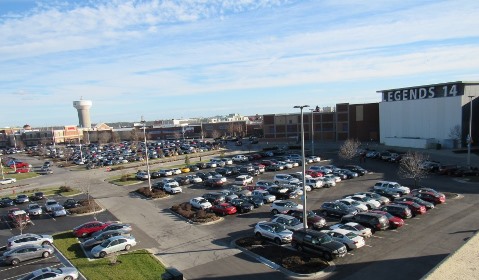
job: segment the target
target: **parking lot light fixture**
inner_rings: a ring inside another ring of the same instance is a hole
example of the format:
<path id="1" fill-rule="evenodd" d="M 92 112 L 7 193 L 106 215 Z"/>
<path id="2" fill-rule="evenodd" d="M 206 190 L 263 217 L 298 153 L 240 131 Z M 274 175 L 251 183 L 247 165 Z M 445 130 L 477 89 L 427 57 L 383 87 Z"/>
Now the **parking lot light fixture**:
<path id="1" fill-rule="evenodd" d="M 306 176 L 305 169 L 305 157 L 304 136 L 304 126 L 303 109 L 309 107 L 309 105 L 302 105 L 300 106 L 295 106 L 292 108 L 298 108 L 300 109 L 300 113 L 301 135 L 301 140 L 302 162 L 302 176 L 303 198 L 303 229 L 307 229 L 307 214 L 306 193 L 306 183 L 305 174 Z"/>
<path id="2" fill-rule="evenodd" d="M 467 155 L 467 165 L 470 170 L 471 168 L 471 162 L 470 158 L 471 154 L 472 136 L 472 113 L 473 107 L 472 105 L 474 96 L 468 96 L 470 99 L 470 107 L 469 126 L 469 133 L 467 139 L 467 148 L 468 146 Z"/>
<path id="3" fill-rule="evenodd" d="M 151 191 L 152 189 L 150 172 L 149 163 L 149 159 L 147 142 L 146 135 L 146 121 L 145 121 L 143 116 L 141 116 L 141 122 L 143 125 L 144 142 L 145 148 L 146 163 L 147 169 L 148 182 L 149 190 Z"/>

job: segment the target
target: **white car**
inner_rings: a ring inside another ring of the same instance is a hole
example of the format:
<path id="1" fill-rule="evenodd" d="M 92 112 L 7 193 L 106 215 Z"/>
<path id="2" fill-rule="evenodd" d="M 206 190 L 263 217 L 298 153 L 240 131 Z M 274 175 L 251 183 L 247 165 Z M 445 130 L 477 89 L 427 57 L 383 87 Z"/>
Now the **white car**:
<path id="1" fill-rule="evenodd" d="M 275 184 L 279 185 L 279 184 L 300 183 L 300 180 L 288 174 L 275 174 L 273 180 Z"/>
<path id="2" fill-rule="evenodd" d="M 373 187 L 374 190 L 385 190 L 398 193 L 401 195 L 405 195 L 410 193 L 410 188 L 403 186 L 396 182 L 382 181 L 378 181 Z"/>
<path id="3" fill-rule="evenodd" d="M 16 182 L 16 178 L 4 178 L 6 179 L 1 179 L 0 182 L 1 185 L 4 185 Z"/>
<path id="4" fill-rule="evenodd" d="M 51 212 L 53 207 L 58 206 L 59 206 L 59 204 L 56 200 L 52 199 L 47 199 L 45 203 L 45 208 L 46 212 Z"/>
<path id="5" fill-rule="evenodd" d="M 335 229 L 342 229 L 350 231 L 356 234 L 365 238 L 368 238 L 372 236 L 372 232 L 370 228 L 365 227 L 357 223 L 353 222 L 349 222 L 345 224 L 340 223 L 330 226 L 330 229 L 334 230 Z"/>
<path id="6" fill-rule="evenodd" d="M 160 171 L 159 169 L 159 174 L 164 177 L 171 176 L 173 175 L 173 171 L 170 169 L 161 169 Z"/>
<path id="7" fill-rule="evenodd" d="M 111 237 L 104 241 L 99 245 L 95 246 L 91 251 L 92 255 L 98 258 L 98 257 L 103 258 L 109 254 L 121 251 L 127 251 L 131 249 L 131 247 L 136 246 L 137 242 L 133 236 L 123 236 L 115 236 Z"/>
<path id="8" fill-rule="evenodd" d="M 295 217 L 289 215 L 281 214 L 276 214 L 271 220 L 271 222 L 275 222 L 283 225 L 287 229 L 293 231 L 295 231 L 303 228 L 304 226 L 302 222 L 298 219 Z"/>
<path id="9" fill-rule="evenodd" d="M 344 198 L 337 201 L 340 202 L 348 206 L 350 206 L 357 209 L 360 212 L 366 212 L 370 209 L 369 208 L 364 202 L 348 198 Z"/>
<path id="10" fill-rule="evenodd" d="M 206 198 L 201 197 L 198 197 L 190 199 L 189 203 L 193 206 L 192 207 L 199 209 L 208 209 L 212 207 L 212 204 L 205 199 Z"/>
<path id="11" fill-rule="evenodd" d="M 273 240 L 276 244 L 280 245 L 284 243 L 291 243 L 292 239 L 293 232 L 285 228 L 285 226 L 277 223 L 271 222 L 261 221 L 256 224 L 254 230 L 255 236 L 259 238 L 264 237 Z"/>
<path id="12" fill-rule="evenodd" d="M 305 181 L 306 185 L 314 189 L 322 188 L 324 183 L 323 184 L 323 180 L 319 178 L 305 178 Z"/>
<path id="13" fill-rule="evenodd" d="M 145 171 L 138 171 L 135 176 L 137 178 L 135 179 L 142 180 L 148 180 L 149 176 L 147 172 Z"/>
<path id="14" fill-rule="evenodd" d="M 376 209 L 380 207 L 381 205 L 382 204 L 378 201 L 370 198 L 364 195 L 352 195 L 354 196 L 349 196 L 346 198 L 350 198 L 360 202 L 364 202 L 370 210 L 371 209 Z"/>
<path id="15" fill-rule="evenodd" d="M 221 158 L 221 162 L 222 161 L 227 165 L 231 165 L 233 164 L 233 160 L 230 158 Z"/>
<path id="16" fill-rule="evenodd" d="M 178 168 L 175 168 L 171 169 L 173 174 L 178 175 L 182 173 L 181 171 L 182 170 Z"/>
<path id="17" fill-rule="evenodd" d="M 336 183 L 334 179 L 323 177 L 319 178 L 323 181 L 323 186 L 328 188 L 336 186 Z"/>
<path id="18" fill-rule="evenodd" d="M 179 183 L 175 180 L 171 178 L 164 178 L 160 181 L 165 185 L 167 185 L 167 184 L 179 186 Z"/>
<path id="19" fill-rule="evenodd" d="M 270 207 L 270 210 L 273 214 L 277 214 L 281 213 L 285 214 L 291 210 L 301 210 L 303 209 L 303 205 L 297 203 L 289 200 L 277 200 L 272 203 Z"/>
<path id="20" fill-rule="evenodd" d="M 234 183 L 237 184 L 245 186 L 245 185 L 252 184 L 253 182 L 253 177 L 249 175 L 240 175 L 235 178 Z"/>
<path id="21" fill-rule="evenodd" d="M 200 183 L 204 181 L 201 178 L 196 175 L 187 175 L 186 177 L 191 181 L 189 182 L 196 183 Z"/>
<path id="22" fill-rule="evenodd" d="M 341 178 L 339 176 L 332 174 L 328 174 L 324 175 L 325 178 L 329 178 L 335 181 L 336 183 L 341 182 Z"/>
<path id="23" fill-rule="evenodd" d="M 43 211 L 41 206 L 36 203 L 32 203 L 28 205 L 27 210 L 28 214 L 32 216 L 37 216 L 42 215 Z"/>
<path id="24" fill-rule="evenodd" d="M 65 216 L 67 215 L 67 213 L 64 207 L 60 205 L 56 205 L 52 207 L 51 208 L 51 213 L 52 217 L 56 217 Z"/>
<path id="25" fill-rule="evenodd" d="M 232 157 L 232 161 L 235 162 L 244 162 L 248 161 L 248 158 L 244 155 L 236 155 Z"/>
<path id="26" fill-rule="evenodd" d="M 264 203 L 271 203 L 276 200 L 276 196 L 274 195 L 268 194 L 270 193 L 265 190 L 253 190 L 252 192 L 252 196 L 255 196 L 260 197 L 263 199 Z"/>
<path id="27" fill-rule="evenodd" d="M 365 244 L 364 238 L 350 231 L 342 229 L 335 229 L 333 230 L 323 230 L 320 232 L 324 232 L 331 236 L 334 240 L 342 243 L 346 246 L 348 250 L 356 249 L 364 246 Z"/>
<path id="28" fill-rule="evenodd" d="M 321 160 L 322 159 L 318 156 L 314 156 L 315 155 L 311 156 L 306 157 L 310 159 L 314 162 L 320 162 Z"/>
<path id="29" fill-rule="evenodd" d="M 50 235 L 28 234 L 20 234 L 22 235 L 17 235 L 12 237 L 7 240 L 7 247 L 8 251 L 9 249 L 24 245 L 31 245 L 29 244 L 38 245 L 52 245 L 53 243 L 53 237 Z"/>
<path id="30" fill-rule="evenodd" d="M 173 184 L 168 183 L 163 186 L 163 190 L 168 193 L 173 194 L 182 193 L 182 188 L 180 186 Z"/>

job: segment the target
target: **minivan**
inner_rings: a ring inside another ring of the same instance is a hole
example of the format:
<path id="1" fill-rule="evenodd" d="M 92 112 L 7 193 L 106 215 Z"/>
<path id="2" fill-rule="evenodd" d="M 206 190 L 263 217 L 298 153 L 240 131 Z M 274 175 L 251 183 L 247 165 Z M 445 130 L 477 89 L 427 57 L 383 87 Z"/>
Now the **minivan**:
<path id="1" fill-rule="evenodd" d="M 388 219 L 385 215 L 373 213 L 366 212 L 368 213 L 359 213 L 355 215 L 346 215 L 341 218 L 341 223 L 355 222 L 360 224 L 371 229 L 373 232 L 379 230 L 385 230 L 389 228 L 389 221 Z"/>
<path id="2" fill-rule="evenodd" d="M 403 219 L 408 219 L 412 217 L 412 213 L 411 211 L 407 206 L 403 205 L 394 204 L 390 204 L 380 208 L 381 211 L 384 211 L 389 213 L 395 216 L 399 217 Z"/>

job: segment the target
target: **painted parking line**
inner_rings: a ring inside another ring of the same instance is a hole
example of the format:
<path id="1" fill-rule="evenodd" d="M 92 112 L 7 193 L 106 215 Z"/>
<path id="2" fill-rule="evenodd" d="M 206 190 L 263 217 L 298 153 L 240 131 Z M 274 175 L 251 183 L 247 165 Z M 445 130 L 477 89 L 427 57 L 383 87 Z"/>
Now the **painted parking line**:
<path id="1" fill-rule="evenodd" d="M 374 246 L 366 244 L 363 246 L 371 248 Z"/>
<path id="2" fill-rule="evenodd" d="M 385 237 L 374 235 L 372 237 L 380 239 L 384 239 Z"/>
<path id="3" fill-rule="evenodd" d="M 51 257 L 45 258 L 39 258 L 38 260 L 26 262 L 24 263 L 20 263 L 19 265 L 13 266 L 0 270 L 0 273 L 22 267 L 22 266 L 26 266 L 39 262 L 43 260 L 47 260 L 56 257 L 53 255 L 49 256 Z"/>
<path id="4" fill-rule="evenodd" d="M 10 231 L 12 230 L 12 226 L 11 228 L 9 221 L 6 219 L 6 216 L 2 216 L 2 219 L 5 224 L 6 224 Z"/>
<path id="5" fill-rule="evenodd" d="M 17 279 L 18 279 L 31 273 L 32 272 L 28 272 L 28 273 L 21 274 L 16 276 L 5 278 L 4 279 L 4 280 Z M 57 267 L 61 265 L 61 263 L 57 264 L 51 265 L 49 267 L 53 268 Z M 14 266 L 16 267 L 11 267 L 14 268 L 19 266 Z"/>

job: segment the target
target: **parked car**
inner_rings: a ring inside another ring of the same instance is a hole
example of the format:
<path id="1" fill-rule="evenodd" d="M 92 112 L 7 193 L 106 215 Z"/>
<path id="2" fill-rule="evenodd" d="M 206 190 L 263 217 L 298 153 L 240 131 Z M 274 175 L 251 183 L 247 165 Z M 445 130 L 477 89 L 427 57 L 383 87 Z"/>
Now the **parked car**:
<path id="1" fill-rule="evenodd" d="M 7 207 L 12 206 L 14 205 L 14 201 L 8 197 L 5 197 L 0 199 L 0 206 L 3 207 Z"/>
<path id="2" fill-rule="evenodd" d="M 291 176 L 292 175 L 284 174 L 275 174 L 273 180 L 276 185 L 283 184 L 296 183 L 300 183 L 300 180 Z"/>
<path id="3" fill-rule="evenodd" d="M 254 196 L 261 197 L 266 205 L 266 203 L 271 203 L 276 200 L 276 196 L 275 195 L 271 195 L 268 191 L 264 190 L 259 190 L 259 189 L 257 190 L 253 190 L 252 192 L 252 196 Z"/>
<path id="4" fill-rule="evenodd" d="M 113 222 L 106 222 L 106 223 L 98 221 L 92 221 L 80 225 L 74 228 L 73 227 L 73 232 L 74 236 L 79 237 L 86 237 L 90 235 L 95 232 L 100 231 Z"/>
<path id="5" fill-rule="evenodd" d="M 294 232 L 292 238 L 291 245 L 299 251 L 306 251 L 313 254 L 322 256 L 325 260 L 330 261 L 337 258 L 344 257 L 347 253 L 347 249 L 345 245 L 339 242 L 333 240 L 328 234 L 321 232 L 313 230 L 307 229 L 301 229 Z"/>
<path id="6" fill-rule="evenodd" d="M 399 217 L 403 219 L 408 219 L 412 217 L 412 213 L 410 209 L 407 206 L 393 203 L 393 204 L 386 205 L 380 208 L 379 210 L 390 213 L 391 214 L 395 216 Z"/>
<path id="7" fill-rule="evenodd" d="M 425 214 L 426 212 L 426 207 L 422 205 L 420 205 L 414 202 L 410 201 L 397 201 L 394 203 L 404 205 L 408 207 L 410 209 L 414 216 L 419 215 Z"/>
<path id="8" fill-rule="evenodd" d="M 8 251 L 9 249 L 25 245 L 49 245 L 53 244 L 53 237 L 50 235 L 45 235 L 35 234 L 27 233 L 29 234 L 24 234 L 18 235 L 11 237 L 7 240 L 7 246 Z"/>
<path id="9" fill-rule="evenodd" d="M 71 198 L 69 198 L 63 203 L 63 207 L 66 209 L 70 209 L 75 208 L 80 206 L 79 202 L 75 199 Z"/>
<path id="10" fill-rule="evenodd" d="M 163 190 L 167 193 L 172 194 L 182 193 L 182 188 L 177 185 L 171 184 L 168 183 L 163 186 Z"/>
<path id="11" fill-rule="evenodd" d="M 365 227 L 357 223 L 351 222 L 350 223 L 342 224 L 340 223 L 330 226 L 330 229 L 334 230 L 335 229 L 342 229 L 350 231 L 356 234 L 365 238 L 368 238 L 372 236 L 372 232 L 370 228 Z"/>
<path id="12" fill-rule="evenodd" d="M 13 248 L 3 253 L 3 261 L 8 264 L 12 265 L 16 265 L 21 262 L 33 259 L 40 258 L 47 258 L 54 253 L 54 248 L 49 245 L 43 245 L 27 244 L 29 245 L 24 245 Z"/>
<path id="13" fill-rule="evenodd" d="M 22 204 L 30 201 L 29 200 L 29 199 L 27 195 L 23 194 L 19 194 L 15 199 L 15 203 L 18 204 Z"/>
<path id="14" fill-rule="evenodd" d="M 271 222 L 275 222 L 284 225 L 286 229 L 293 231 L 299 230 L 300 229 L 304 227 L 303 223 L 298 219 L 295 217 L 289 215 L 281 214 L 276 214 L 275 216 L 271 218 Z"/>
<path id="15" fill-rule="evenodd" d="M 255 236 L 259 238 L 267 238 L 274 241 L 275 243 L 280 245 L 284 243 L 290 243 L 292 239 L 293 232 L 287 229 L 283 225 L 276 223 L 272 222 L 260 221 L 255 225 L 254 232 Z"/>
<path id="16" fill-rule="evenodd" d="M 364 238 L 358 235 L 351 231 L 339 228 L 335 228 L 337 229 L 329 230 L 324 230 L 320 231 L 323 232 L 327 234 L 332 237 L 332 239 L 336 241 L 344 244 L 348 250 L 357 249 L 364 246 L 365 244 Z"/>
<path id="17" fill-rule="evenodd" d="M 51 212 L 53 207 L 59 205 L 59 204 L 56 200 L 52 199 L 47 199 L 45 203 L 45 208 L 46 212 Z"/>
<path id="18" fill-rule="evenodd" d="M 27 225 L 31 223 L 31 221 L 27 212 L 18 208 L 12 208 L 7 212 L 7 216 L 10 221 L 14 224 L 14 226 L 22 225 L 23 226 Z"/>
<path id="19" fill-rule="evenodd" d="M 55 218 L 57 217 L 66 216 L 67 214 L 67 212 L 64 207 L 60 205 L 56 205 L 56 206 L 51 207 L 51 216 Z"/>
<path id="20" fill-rule="evenodd" d="M 272 203 L 270 207 L 270 211 L 274 214 L 278 214 L 281 213 L 285 214 L 291 210 L 302 210 L 304 206 L 293 201 L 287 200 L 277 200 Z"/>
<path id="21" fill-rule="evenodd" d="M 130 224 L 124 223 L 111 223 L 101 230 L 93 233 L 90 235 L 93 237 L 95 237 L 107 231 L 119 231 L 123 233 L 124 235 L 129 234 L 132 230 L 132 228 Z"/>
<path id="22" fill-rule="evenodd" d="M 192 207 L 199 209 L 208 209 L 212 207 L 212 204 L 204 198 L 202 197 L 198 197 L 190 199 L 189 203 L 193 206 Z"/>
<path id="23" fill-rule="evenodd" d="M 67 280 L 71 280 L 78 279 L 78 277 L 79 273 L 77 269 L 73 267 L 68 267 L 52 268 L 48 267 L 46 268 L 42 268 L 34 271 L 19 279 L 20 280 L 32 280 L 45 279 L 58 280 L 62 279 Z"/>
<path id="24" fill-rule="evenodd" d="M 96 232 L 99 233 L 99 234 L 90 238 L 86 240 L 82 243 L 82 246 L 86 248 L 90 248 L 102 243 L 104 241 L 111 237 L 116 236 L 127 236 L 131 234 L 127 233 L 126 233 L 119 230 L 108 230 L 106 231 Z"/>
<path id="25" fill-rule="evenodd" d="M 378 194 L 389 199 L 390 201 L 402 196 L 398 193 L 398 192 L 390 190 L 382 189 L 375 189 L 377 190 L 373 190 L 373 192 Z"/>
<path id="26" fill-rule="evenodd" d="M 257 208 L 263 205 L 264 205 L 263 197 L 255 196 L 252 195 L 248 196 L 241 196 L 240 198 L 244 199 L 246 201 L 254 206 L 254 208 Z"/>
<path id="27" fill-rule="evenodd" d="M 234 181 L 235 184 L 244 185 L 252 184 L 253 182 L 253 177 L 249 175 L 239 175 L 241 176 L 237 176 Z"/>
<path id="28" fill-rule="evenodd" d="M 355 222 L 371 229 L 373 232 L 377 230 L 384 230 L 390 227 L 389 222 L 389 221 L 386 216 L 374 213 L 373 213 L 367 212 L 369 213 L 359 213 L 355 215 L 346 215 L 341 218 L 341 223 L 344 223 Z"/>
<path id="29" fill-rule="evenodd" d="M 382 211 L 378 210 L 371 210 L 370 213 L 374 213 L 379 214 L 386 216 L 389 221 L 390 227 L 392 229 L 396 229 L 403 226 L 404 224 L 404 220 L 387 212 Z"/>
<path id="30" fill-rule="evenodd" d="M 384 196 L 379 195 L 378 193 L 372 192 L 357 192 L 359 193 L 355 193 L 355 195 L 364 195 L 370 198 L 378 201 L 383 205 L 390 203 L 391 200 L 388 198 Z"/>
<path id="31" fill-rule="evenodd" d="M 352 207 L 350 207 L 340 202 L 326 202 L 321 205 L 320 212 L 323 216 L 334 216 L 341 217 L 345 215 L 354 215 L 358 213 L 358 210 Z"/>
<path id="32" fill-rule="evenodd" d="M 100 244 L 92 248 L 91 252 L 94 257 L 105 258 L 108 254 L 115 253 L 121 251 L 130 251 L 131 247 L 136 246 L 137 242 L 133 236 L 113 236 L 104 241 Z"/>
<path id="33" fill-rule="evenodd" d="M 221 193 L 214 192 L 210 192 L 208 193 L 204 193 L 202 197 L 206 199 L 209 202 L 214 205 L 215 204 L 217 204 L 225 202 L 225 196 Z"/>
<path id="34" fill-rule="evenodd" d="M 6 178 L 4 179 L 0 179 L 0 185 L 4 185 L 9 184 L 16 182 L 16 178 Z"/>
<path id="35" fill-rule="evenodd" d="M 139 180 L 148 180 L 150 178 L 148 174 L 148 172 L 144 171 L 139 171 L 135 174 L 135 178 Z"/>
<path id="36" fill-rule="evenodd" d="M 326 226 L 326 219 L 321 216 L 310 210 L 306 212 L 307 218 L 307 224 L 309 228 L 318 229 L 320 229 Z M 303 223 L 303 214 L 304 214 L 302 210 L 291 210 L 286 213 L 296 218 L 301 222 Z"/>
<path id="37" fill-rule="evenodd" d="M 408 187 L 402 186 L 396 182 L 384 181 L 380 181 L 376 183 L 375 184 L 373 187 L 374 190 L 380 190 L 380 189 L 384 190 L 388 190 L 396 192 L 400 194 L 401 195 L 405 195 L 410 193 L 410 189 Z"/>
<path id="38" fill-rule="evenodd" d="M 27 206 L 27 213 L 32 216 L 38 216 L 42 215 L 43 211 L 41 206 L 36 203 L 32 203 Z"/>
<path id="39" fill-rule="evenodd" d="M 354 208 L 358 210 L 358 212 L 367 212 L 369 209 L 367 205 L 363 202 L 361 201 L 357 201 L 353 199 L 349 198 L 344 198 L 336 201 L 344 204 L 347 206 Z"/>
<path id="40" fill-rule="evenodd" d="M 236 207 L 237 211 L 240 213 L 246 213 L 251 211 L 254 209 L 254 205 L 246 200 L 241 198 L 237 198 L 230 200 L 230 204 Z"/>
<path id="41" fill-rule="evenodd" d="M 211 208 L 208 208 L 213 212 L 217 214 L 222 216 L 235 214 L 237 211 L 237 207 L 228 203 L 221 203 L 213 205 Z"/>
<path id="42" fill-rule="evenodd" d="M 221 177 L 213 177 L 208 179 L 203 182 L 204 186 L 208 187 L 219 188 L 217 187 L 222 187 L 224 184 L 224 182 Z"/>
<path id="43" fill-rule="evenodd" d="M 435 207 L 434 203 L 423 200 L 417 197 L 411 196 L 405 196 L 395 199 L 395 201 L 412 201 L 420 205 L 422 205 L 426 207 L 426 210 L 429 210 L 435 208 Z"/>
<path id="44" fill-rule="evenodd" d="M 352 195 L 352 196 L 345 197 L 348 198 L 361 202 L 365 203 L 369 210 L 370 209 L 376 209 L 380 207 L 381 205 L 382 204 L 378 201 L 364 195 Z"/>
<path id="45" fill-rule="evenodd" d="M 31 197 L 30 199 L 33 201 L 37 201 L 42 200 L 45 198 L 44 195 L 44 193 L 42 192 L 35 192 Z"/>

